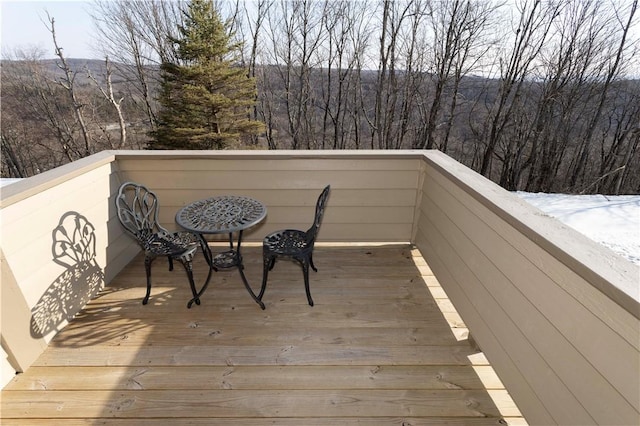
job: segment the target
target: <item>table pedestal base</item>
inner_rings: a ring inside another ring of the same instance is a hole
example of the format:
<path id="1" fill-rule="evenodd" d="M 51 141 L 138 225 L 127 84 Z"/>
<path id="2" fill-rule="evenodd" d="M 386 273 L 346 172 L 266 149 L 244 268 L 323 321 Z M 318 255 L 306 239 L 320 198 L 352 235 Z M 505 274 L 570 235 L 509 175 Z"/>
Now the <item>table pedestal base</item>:
<path id="1" fill-rule="evenodd" d="M 218 271 L 218 269 L 227 269 L 237 267 L 245 287 L 256 303 L 264 310 L 266 305 L 259 299 L 252 290 L 244 273 L 244 267 L 240 250 L 242 238 L 242 231 L 239 231 L 238 240 L 236 248 L 234 250 L 233 235 L 229 233 L 230 248 L 229 250 L 213 255 L 210 246 L 201 234 L 201 246 L 206 260 L 209 266 L 209 271 L 205 283 L 199 292 L 188 302 L 187 307 L 190 308 L 194 302 L 198 305 L 200 304 L 200 296 L 204 293 L 208 286 L 213 271 Z"/>

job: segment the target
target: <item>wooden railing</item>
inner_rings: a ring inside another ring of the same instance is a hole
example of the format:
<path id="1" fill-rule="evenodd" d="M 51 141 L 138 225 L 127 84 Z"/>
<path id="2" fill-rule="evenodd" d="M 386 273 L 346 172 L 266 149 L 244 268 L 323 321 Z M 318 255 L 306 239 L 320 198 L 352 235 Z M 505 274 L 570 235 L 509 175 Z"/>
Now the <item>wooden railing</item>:
<path id="1" fill-rule="evenodd" d="M 48 342 L 82 306 L 80 302 L 114 277 L 139 251 L 132 240 L 123 234 L 113 209 L 113 196 L 122 182 L 132 180 L 148 185 L 161 199 L 161 221 L 169 228 L 175 228 L 174 214 L 180 207 L 194 200 L 224 193 L 254 196 L 268 206 L 268 218 L 245 237 L 258 242 L 264 234 L 284 226 L 307 227 L 317 195 L 327 183 L 333 187 L 319 241 L 352 242 L 412 242 L 417 246 L 528 420 L 537 424 L 625 424 L 639 417 L 640 298 L 638 294 L 639 268 L 553 220 L 467 168 L 438 152 L 412 151 L 254 151 L 191 152 L 117 151 L 102 153 L 6 187 L 2 193 L 2 320 L 3 376 L 26 369 L 45 348 Z M 93 242 L 77 241 L 76 254 L 85 253 L 76 260 L 61 257 L 60 229 L 75 225 L 92 234 Z M 79 282 L 92 283 L 89 293 L 79 297 L 69 297 L 89 290 L 79 287 Z"/>
<path id="2" fill-rule="evenodd" d="M 640 268 L 603 248 L 446 157 L 437 153 L 429 153 L 425 159 L 416 244 L 528 421 L 532 424 L 587 424 L 626 425 L 638 423 L 640 407 L 640 357 L 639 288 Z"/>

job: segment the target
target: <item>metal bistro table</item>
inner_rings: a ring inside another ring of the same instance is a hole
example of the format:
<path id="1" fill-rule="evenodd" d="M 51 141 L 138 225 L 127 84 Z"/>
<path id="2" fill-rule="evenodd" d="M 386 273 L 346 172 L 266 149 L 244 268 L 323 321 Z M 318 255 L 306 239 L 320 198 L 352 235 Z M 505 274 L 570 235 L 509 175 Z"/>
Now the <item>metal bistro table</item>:
<path id="1" fill-rule="evenodd" d="M 257 298 L 249 285 L 243 270 L 244 268 L 241 252 L 242 235 L 244 230 L 262 221 L 266 216 L 266 208 L 264 204 L 250 197 L 238 196 L 218 196 L 194 202 L 182 208 L 176 215 L 176 222 L 183 228 L 199 235 L 205 258 L 210 268 L 205 284 L 193 299 L 187 304 L 190 308 L 193 302 L 199 305 L 201 296 L 207 288 L 213 270 L 237 267 L 247 290 L 261 308 L 265 309 L 263 302 Z M 229 250 L 219 253 L 214 256 L 204 236 L 206 234 L 225 234 L 229 234 Z M 233 233 L 237 233 L 237 241 L 234 248 Z"/>

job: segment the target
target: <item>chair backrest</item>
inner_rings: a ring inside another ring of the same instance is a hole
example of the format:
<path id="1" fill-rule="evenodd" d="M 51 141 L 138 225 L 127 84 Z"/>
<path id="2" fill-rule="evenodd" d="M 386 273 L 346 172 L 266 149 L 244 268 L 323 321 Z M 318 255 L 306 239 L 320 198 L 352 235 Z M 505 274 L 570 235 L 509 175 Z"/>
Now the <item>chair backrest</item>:
<path id="1" fill-rule="evenodd" d="M 148 237 L 150 234 L 161 231 L 167 231 L 158 224 L 158 213 L 159 209 L 158 200 L 156 194 L 143 185 L 132 182 L 126 182 L 120 186 L 117 197 L 115 201 L 118 217 L 124 228 L 135 238 L 139 240 Z"/>
<path id="2" fill-rule="evenodd" d="M 316 205 L 314 222 L 307 232 L 306 234 L 307 240 L 307 245 L 312 247 L 315 242 L 316 237 L 321 224 L 326 204 L 330 191 L 330 185 L 327 185 L 323 190 L 320 195 L 317 201 Z"/>

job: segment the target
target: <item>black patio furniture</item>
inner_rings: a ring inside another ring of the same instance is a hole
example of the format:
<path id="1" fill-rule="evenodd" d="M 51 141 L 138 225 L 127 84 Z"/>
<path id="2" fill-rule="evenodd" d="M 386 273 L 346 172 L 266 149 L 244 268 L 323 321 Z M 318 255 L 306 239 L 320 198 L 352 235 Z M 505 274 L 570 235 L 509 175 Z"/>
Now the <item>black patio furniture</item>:
<path id="1" fill-rule="evenodd" d="M 147 286 L 146 294 L 142 302 L 143 306 L 147 304 L 150 296 L 151 286 L 151 264 L 157 257 L 166 256 L 169 262 L 169 270 L 173 271 L 173 260 L 179 261 L 185 268 L 195 303 L 200 304 L 194 281 L 192 263 L 193 257 L 200 243 L 198 236 L 190 232 L 170 232 L 159 224 L 158 220 L 159 204 L 156 194 L 143 185 L 132 182 L 125 182 L 120 187 L 115 201 L 118 217 L 120 222 L 129 235 L 135 239 L 144 251 Z M 190 301 L 188 307 L 192 306 Z"/>
<path id="2" fill-rule="evenodd" d="M 327 185 L 320 194 L 316 204 L 315 215 L 313 223 L 307 231 L 292 229 L 286 229 L 273 232 L 267 235 L 263 241 L 263 277 L 262 284 L 258 299 L 262 300 L 266 288 L 269 271 L 273 269 L 277 258 L 281 256 L 290 258 L 296 260 L 301 264 L 303 271 L 305 288 L 308 302 L 310 306 L 315 305 L 310 293 L 309 282 L 309 266 L 316 272 L 318 271 L 313 262 L 313 250 L 316 239 L 322 220 L 326 203 L 330 190 L 330 185 Z"/>
<path id="3" fill-rule="evenodd" d="M 237 267 L 245 287 L 253 299 L 264 310 L 264 304 L 257 297 L 251 288 L 244 273 L 244 267 L 241 249 L 243 231 L 261 222 L 266 216 L 267 210 L 263 203 L 250 197 L 230 195 L 222 195 L 193 202 L 179 210 L 176 215 L 176 222 L 182 227 L 198 235 L 202 246 L 204 255 L 209 267 L 209 275 L 199 293 L 192 299 L 197 301 L 206 289 L 209 283 L 212 271 Z M 229 248 L 214 255 L 204 236 L 208 234 L 228 234 Z M 234 233 L 237 239 L 234 245 Z"/>

